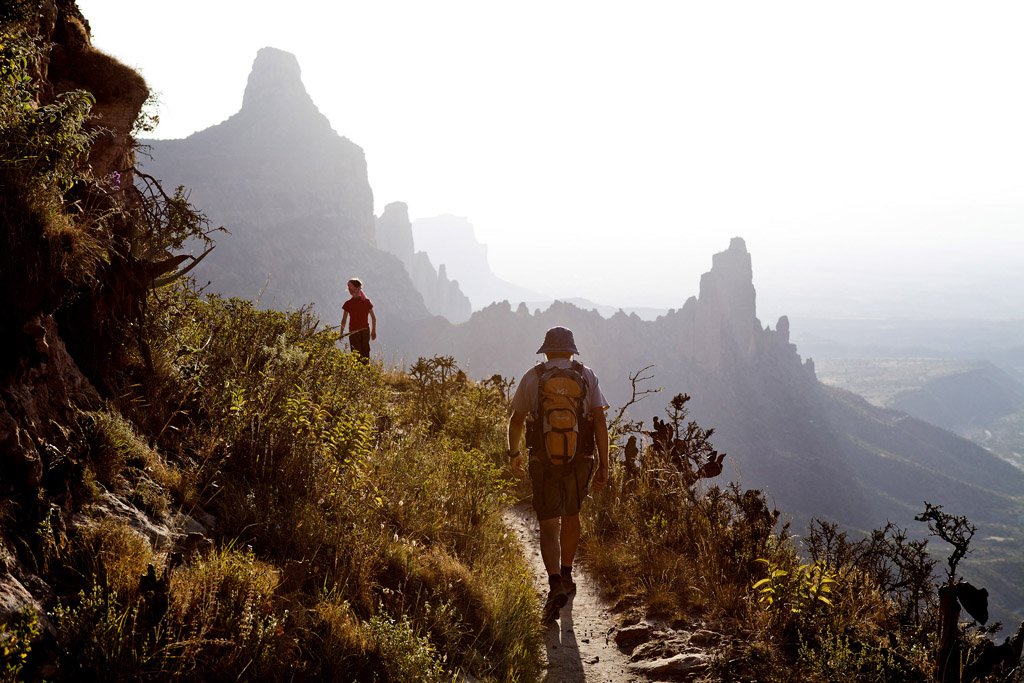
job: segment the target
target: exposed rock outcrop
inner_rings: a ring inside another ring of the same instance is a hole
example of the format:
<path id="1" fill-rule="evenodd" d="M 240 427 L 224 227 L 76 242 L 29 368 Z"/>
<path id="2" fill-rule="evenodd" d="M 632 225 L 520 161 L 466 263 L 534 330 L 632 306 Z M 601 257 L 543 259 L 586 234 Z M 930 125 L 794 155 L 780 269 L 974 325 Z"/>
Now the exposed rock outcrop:
<path id="1" fill-rule="evenodd" d="M 454 323 L 464 322 L 472 312 L 469 300 L 461 291 L 458 283 L 448 279 L 444 263 L 436 270 L 425 252 L 415 250 L 412 228 L 407 205 L 401 201 L 386 205 L 383 214 L 376 220 L 376 241 L 380 248 L 398 257 L 402 262 L 410 276 L 414 285 L 421 295 L 429 312 L 443 317 Z"/>
<path id="2" fill-rule="evenodd" d="M 66 349 L 52 314 L 66 304 L 65 298 L 83 299 L 79 284 L 64 275 L 55 262 L 69 258 L 76 237 L 72 231 L 57 238 L 42 215 L 7 186 L 0 201 L 7 221 L 17 221 L 20 239 L 4 245 L 4 258 L 0 260 L 0 283 L 7 301 L 0 318 L 0 495 L 35 507 L 36 493 L 44 478 L 63 456 L 78 429 L 77 411 L 96 408 L 101 398 Z M 73 1 L 48 0 L 39 5 L 34 28 L 37 43 L 51 45 L 30 68 L 38 89 L 38 105 L 50 104 L 58 95 L 73 90 L 87 90 L 94 96 L 94 119 L 86 125 L 105 129 L 92 145 L 88 162 L 95 177 L 121 170 L 130 182 L 134 154 L 131 128 L 149 92 L 143 78 L 116 60 L 92 48 L 88 24 Z M 5 238 L 16 232 L 5 228 Z"/>
<path id="3" fill-rule="evenodd" d="M 40 4 L 39 22 L 41 43 L 54 45 L 48 59 L 40 68 L 41 94 L 44 100 L 51 100 L 57 95 L 71 90 L 84 89 L 94 96 L 92 129 L 103 129 L 91 148 L 88 162 L 96 177 L 103 177 L 115 171 L 121 173 L 123 182 L 132 183 L 131 171 L 134 161 L 132 128 L 142 106 L 149 96 L 149 89 L 141 75 L 112 57 L 92 48 L 88 23 L 75 4 L 48 0 Z"/>
<path id="4" fill-rule="evenodd" d="M 30 172 L 19 174 L 16 164 L 5 165 L 0 183 L 0 202 L 4 223 L 0 257 L 0 288 L 7 299 L 0 313 L 0 613 L 0 625 L 26 605 L 34 610 L 44 630 L 54 633 L 45 611 L 53 607 L 58 596 L 46 582 L 59 572 L 47 573 L 46 543 L 58 544 L 84 520 L 75 516 L 89 494 L 80 495 L 88 454 L 89 411 L 106 410 L 100 390 L 103 377 L 89 374 L 83 359 L 101 356 L 106 366 L 117 366 L 122 359 L 124 330 L 139 322 L 139 310 L 164 254 L 160 241 L 142 242 L 122 203 L 135 159 L 132 129 L 149 91 L 140 75 L 92 47 L 88 24 L 72 0 L 48 0 L 23 5 L 31 9 L 23 24 L 29 37 L 46 48 L 29 68 L 40 106 L 50 104 L 63 93 L 82 89 L 92 94 L 94 118 L 85 122 L 86 130 L 100 128 L 78 181 L 62 196 Z M 145 515 L 124 500 L 117 503 L 140 518 Z M 65 212 L 54 205 L 64 200 Z"/>
<path id="5" fill-rule="evenodd" d="M 721 367 L 723 354 L 733 355 L 733 360 L 749 360 L 757 351 L 755 339 L 761 329 L 755 314 L 755 296 L 751 259 L 742 238 L 737 237 L 732 239 L 728 249 L 713 256 L 712 269 L 701 277 L 700 294 L 695 311 L 693 322 L 695 329 L 693 354 L 692 358 L 700 367 L 714 371 Z"/>
<path id="6" fill-rule="evenodd" d="M 25 332 L 35 340 L 34 352 L 24 359 L 19 371 L 0 387 L 0 497 L 32 501 L 46 471 L 62 458 L 77 430 L 77 411 L 98 408 L 100 397 L 67 352 L 51 316 L 38 316 L 26 325 Z"/>
<path id="7" fill-rule="evenodd" d="M 400 260 L 376 247 L 372 193 L 363 150 L 350 140 L 337 134 L 306 92 L 295 56 L 273 48 L 264 48 L 256 55 L 240 111 L 225 121 L 181 140 L 150 141 L 152 158 L 144 163 L 146 171 L 172 185 L 182 184 L 192 188 L 191 200 L 217 225 L 224 225 L 232 234 L 217 236 L 218 248 L 194 271 L 200 280 L 210 280 L 212 289 L 222 294 L 260 300 L 264 305 L 280 308 L 302 306 L 312 302 L 324 320 L 337 321 L 341 316 L 341 306 L 348 297 L 345 281 L 360 276 L 375 306 L 381 343 L 388 346 L 414 322 L 431 316 Z"/>

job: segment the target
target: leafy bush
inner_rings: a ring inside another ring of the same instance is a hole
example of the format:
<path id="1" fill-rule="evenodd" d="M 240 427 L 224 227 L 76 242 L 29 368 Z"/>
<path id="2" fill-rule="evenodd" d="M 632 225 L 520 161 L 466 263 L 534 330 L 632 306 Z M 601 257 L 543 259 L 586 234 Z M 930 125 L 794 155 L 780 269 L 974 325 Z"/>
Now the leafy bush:
<path id="1" fill-rule="evenodd" d="M 0 135 L 5 142 L 0 149 L 0 173 L 5 179 L 26 192 L 30 200 L 37 202 L 50 202 L 61 197 L 78 179 L 79 166 L 86 156 L 97 133 L 84 131 L 95 99 L 88 91 L 74 90 L 59 94 L 51 104 L 41 105 L 37 103 L 38 85 L 29 74 L 29 64 L 38 57 L 38 51 L 26 36 L 6 32 L 0 35 Z"/>
<path id="2" fill-rule="evenodd" d="M 847 636 L 834 635 L 826 631 L 816 648 L 801 644 L 797 665 L 807 679 L 829 681 L 835 680 L 866 681 L 877 683 L 922 683 L 932 679 L 927 673 L 926 658 L 927 652 L 920 649 L 902 647 L 897 643 L 895 647 L 885 643 L 858 642 Z M 914 659 L 908 659 L 902 652 L 908 652 Z"/>
<path id="3" fill-rule="evenodd" d="M 801 565 L 791 572 L 783 570 L 768 560 L 758 559 L 767 566 L 768 576 L 754 583 L 752 589 L 758 592 L 758 602 L 764 603 L 769 611 L 786 610 L 794 614 L 803 615 L 833 604 L 828 596 L 836 582 L 835 577 L 820 563 L 811 563 Z"/>
<path id="4" fill-rule="evenodd" d="M 7 624 L 0 631 L 0 677 L 5 681 L 16 681 L 31 651 L 33 642 L 40 632 L 37 614 L 31 607 L 25 607 Z"/>
<path id="5" fill-rule="evenodd" d="M 443 664 L 443 658 L 439 657 L 429 639 L 417 633 L 405 617 L 398 621 L 392 618 L 376 615 L 368 622 L 367 629 L 370 639 L 377 651 L 382 665 L 381 670 L 374 676 L 374 680 L 400 682 L 414 680 L 430 683 L 439 683 L 448 680 Z"/>
<path id="6" fill-rule="evenodd" d="M 615 460 L 609 485 L 595 495 L 595 503 L 583 509 L 585 550 L 593 555 L 599 573 L 608 580 L 610 590 L 629 603 L 644 604 L 652 612 L 678 617 L 692 610 L 718 616 L 736 615 L 742 607 L 758 559 L 767 557 L 780 561 L 791 554 L 782 540 L 784 532 L 774 530 L 778 512 L 770 509 L 760 491 L 743 491 L 736 483 L 723 487 L 704 485 L 694 472 L 717 455 L 709 441 L 714 431 L 702 429 L 694 422 L 686 423 L 688 395 L 675 396 L 667 415 L 680 437 L 671 448 L 648 448 L 635 465 Z M 642 433 L 642 423 L 623 423 L 621 411 L 613 430 L 616 442 L 629 433 Z M 613 442 L 613 451 L 619 450 L 620 444 Z"/>
<path id="7" fill-rule="evenodd" d="M 918 520 L 928 522 L 931 532 L 954 547 L 948 561 L 946 617 L 937 605 L 933 571 L 937 563 L 929 553 L 927 540 L 912 540 L 906 531 L 890 524 L 859 540 L 852 540 L 833 523 L 813 521 L 801 550 L 784 527 L 776 528 L 778 512 L 770 509 L 760 491 L 743 491 L 737 484 L 707 485 L 700 478 L 716 453 L 709 442 L 713 432 L 686 421 L 688 396 L 680 394 L 671 401 L 667 420 L 676 439 L 659 443 L 627 462 L 613 458 L 611 482 L 584 511 L 584 548 L 604 585 L 623 607 L 636 613 L 712 623 L 737 637 L 715 662 L 713 674 L 722 680 L 807 681 L 857 680 L 882 681 L 932 681 L 939 660 L 966 663 L 966 671 L 991 671 L 994 648 L 983 628 L 957 626 L 957 563 L 966 556 L 974 529 L 966 518 L 950 515 L 928 503 Z M 626 421 L 624 407 L 613 422 L 613 454 L 621 448 L 620 440 L 643 432 L 643 423 Z M 636 389 L 642 371 L 633 375 L 634 403 L 647 392 Z M 965 596 L 981 593 L 971 586 L 962 586 Z"/>

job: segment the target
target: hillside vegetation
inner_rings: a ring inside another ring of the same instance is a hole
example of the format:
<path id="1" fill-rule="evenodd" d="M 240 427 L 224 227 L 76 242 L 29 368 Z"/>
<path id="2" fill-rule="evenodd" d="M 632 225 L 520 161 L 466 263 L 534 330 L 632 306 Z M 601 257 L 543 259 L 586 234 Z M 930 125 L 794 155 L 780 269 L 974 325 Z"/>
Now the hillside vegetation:
<path id="1" fill-rule="evenodd" d="M 460 669 L 490 680 L 530 680 L 535 664 L 536 604 L 520 554 L 503 529 L 499 514 L 510 486 L 494 462 L 502 447 L 503 394 L 493 386 L 460 382 L 433 363 L 417 378 L 386 376 L 336 348 L 337 334 L 319 331 L 309 314 L 256 311 L 249 302 L 204 297 L 180 288 L 152 300 L 153 325 L 146 334 L 156 370 L 151 380 L 87 417 L 93 428 L 75 459 L 85 462 L 82 509 L 106 513 L 68 538 L 49 539 L 45 562 L 81 578 L 78 595 L 56 609 L 54 623 L 61 636 L 60 670 L 75 679 L 102 678 L 113 668 L 126 680 L 216 677 L 258 680 L 433 680 Z M 191 529 L 189 518 L 206 519 L 207 535 L 162 545 L 140 537 L 103 502 L 120 496 L 171 528 Z"/>
<path id="2" fill-rule="evenodd" d="M 609 594 L 616 599 L 627 620 L 654 619 L 688 628 L 710 628 L 732 636 L 723 645 L 709 680 L 736 681 L 1024 681 L 1020 659 L 1024 624 L 997 649 L 988 637 L 1000 627 L 987 622 L 987 597 L 980 600 L 959 573 L 959 563 L 969 551 L 975 529 L 970 521 L 926 502 L 917 517 L 942 544 L 938 547 L 891 523 L 863 538 L 852 538 L 835 524 L 814 520 L 801 541 L 787 525 L 779 526 L 779 511 L 770 507 L 762 491 L 744 490 L 737 484 L 711 484 L 697 473 L 718 455 L 710 442 L 713 433 L 688 420 L 687 395 L 676 395 L 667 414 L 681 438 L 674 449 L 652 448 L 631 462 L 619 457 L 609 487 L 597 493 L 593 505 L 585 509 L 585 547 Z M 619 422 L 619 440 L 638 427 L 635 423 Z M 939 577 L 937 556 L 946 560 L 945 577 Z M 961 607 L 969 612 L 970 622 L 958 623 Z"/>
<path id="3" fill-rule="evenodd" d="M 126 68 L 90 49 L 83 17 L 64 0 L 52 7 L 16 2 L 0 14 L 0 225 L 3 237 L 0 283 L 10 302 L 0 321 L 4 345 L 0 365 L 0 680 L 101 681 L 247 680 L 254 681 L 529 681 L 541 679 L 539 606 L 521 550 L 501 522 L 501 511 L 524 486 L 507 476 L 505 430 L 509 380 L 472 381 L 449 355 L 422 359 L 403 371 L 358 363 L 307 308 L 285 313 L 199 291 L 183 272 L 197 258 L 174 255 L 188 239 L 212 242 L 210 228 L 183 188 L 167 193 L 154 178 L 135 177 L 129 130 L 99 129 L 92 108 L 126 114 L 132 131 L 147 126 L 144 83 L 117 89 Z M 833 525 L 818 523 L 799 548 L 761 492 L 699 480 L 693 472 L 715 456 L 711 432 L 687 421 L 687 396 L 676 396 L 668 416 L 684 440 L 677 449 L 615 459 L 611 485 L 587 505 L 585 555 L 627 618 L 658 617 L 682 624 L 703 619 L 729 635 L 711 680 L 1021 681 L 1018 664 L 1024 631 L 997 648 L 983 627 L 958 623 L 961 606 L 984 623 L 978 598 L 957 579 L 974 530 L 967 520 L 927 505 L 920 518 L 953 549 L 936 599 L 934 564 L 923 543 L 890 526 L 861 541 L 847 538 Z M 43 75 L 71 77 L 87 58 L 106 89 L 56 91 Z M 621 414 L 615 425 L 615 452 L 625 453 L 623 439 L 641 428 Z M 65 47 L 42 47 L 61 37 Z"/>
<path id="4" fill-rule="evenodd" d="M 12 304 L 3 315 L 0 531 L 3 563 L 0 672 L 5 680 L 445 680 L 460 670 L 483 680 L 532 680 L 536 674 L 537 604 L 521 554 L 501 525 L 499 513 L 512 486 L 495 464 L 503 452 L 503 386 L 470 383 L 450 372 L 451 364 L 424 361 L 413 378 L 356 363 L 308 312 L 257 311 L 251 302 L 199 295 L 175 269 L 189 260 L 171 255 L 186 239 L 208 236 L 208 226 L 182 190 L 167 193 L 153 178 L 135 183 L 130 149 L 117 152 L 117 131 L 98 128 L 92 110 L 120 103 L 144 126 L 144 83 L 136 104 L 101 100 L 85 89 L 55 94 L 40 76 L 80 62 L 61 48 L 38 48 L 63 32 L 77 35 L 77 57 L 102 60 L 88 45 L 83 17 L 66 1 L 40 22 L 32 2 L 5 9 L 0 57 L 0 101 L 4 291 Z M 122 67 L 106 57 L 105 74 L 113 79 Z M 55 36 L 40 34 L 50 18 Z"/>

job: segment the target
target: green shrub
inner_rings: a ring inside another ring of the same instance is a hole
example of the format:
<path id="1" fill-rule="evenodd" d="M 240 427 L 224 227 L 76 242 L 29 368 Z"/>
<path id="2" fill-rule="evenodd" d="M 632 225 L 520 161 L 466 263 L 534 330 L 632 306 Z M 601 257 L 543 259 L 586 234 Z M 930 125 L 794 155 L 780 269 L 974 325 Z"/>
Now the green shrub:
<path id="1" fill-rule="evenodd" d="M 212 571 L 209 559 L 170 572 L 169 607 L 158 628 L 178 645 L 160 641 L 146 670 L 159 670 L 170 678 L 188 676 L 220 650 L 216 663 L 226 672 L 260 670 L 273 679 L 287 660 L 306 676 L 329 676 L 349 668 L 369 672 L 380 667 L 380 652 L 368 638 L 367 623 L 408 624 L 453 669 L 469 671 L 482 680 L 520 680 L 536 671 L 537 607 L 527 572 L 499 516 L 512 486 L 495 446 L 504 440 L 505 396 L 488 383 L 474 383 L 454 370 L 442 380 L 442 398 L 425 411 L 417 381 L 361 362 L 337 346 L 337 333 L 323 331 L 307 309 L 288 313 L 258 310 L 251 302 L 200 295 L 187 285 L 167 287 L 152 303 L 146 332 L 155 371 L 150 382 L 127 392 L 120 405 L 163 452 L 171 452 L 190 493 L 177 499 L 187 509 L 200 506 L 216 515 L 217 542 L 223 547 L 248 548 L 253 562 L 267 567 L 277 580 L 259 634 L 272 619 L 288 635 L 264 638 L 258 648 L 225 634 L 225 624 L 255 613 L 229 591 L 207 593 L 205 611 L 182 612 L 181 604 L 194 604 L 192 571 Z M 103 425 L 104 445 L 127 424 L 111 420 Z M 196 634 L 182 631 L 185 623 L 214 625 Z M 280 600 L 289 602 L 287 617 L 275 605 Z M 148 397 L 143 411 L 133 391 Z M 125 455 L 125 462 L 138 461 L 141 455 Z"/>
<path id="2" fill-rule="evenodd" d="M 80 164 L 86 158 L 97 133 L 87 133 L 84 128 L 95 100 L 91 94 L 81 89 L 58 94 L 52 104 L 37 105 L 38 85 L 29 74 L 29 63 L 38 58 L 39 52 L 26 36 L 6 32 L 0 35 L 0 135 L 5 142 L 0 149 L 0 174 L 8 181 L 22 188 L 32 200 L 45 203 L 60 199 L 77 179 Z"/>
<path id="3" fill-rule="evenodd" d="M 139 615 L 137 608 L 124 606 L 119 600 L 116 593 L 96 583 L 89 590 L 80 592 L 72 606 L 57 604 L 50 616 L 57 629 L 60 648 L 58 664 L 59 680 L 90 681 L 132 681 L 141 679 L 142 673 L 153 657 L 151 645 L 143 632 L 137 629 Z"/>
<path id="4" fill-rule="evenodd" d="M 367 629 L 371 643 L 376 650 L 382 666 L 373 679 L 383 682 L 423 681 L 427 683 L 440 683 L 449 679 L 444 668 L 444 658 L 438 656 L 431 642 L 413 629 L 406 617 L 397 620 L 385 616 L 377 615 L 368 622 Z"/>
<path id="5" fill-rule="evenodd" d="M 755 582 L 751 588 L 758 594 L 758 602 L 764 603 L 769 611 L 787 610 L 793 614 L 804 615 L 826 607 L 830 608 L 834 605 L 828 596 L 836 583 L 835 576 L 820 563 L 810 563 L 801 565 L 790 571 L 783 570 L 771 561 L 759 558 L 759 562 L 765 563 L 768 576 Z"/>
<path id="6" fill-rule="evenodd" d="M 7 681 L 16 681 L 31 651 L 34 641 L 41 631 L 36 613 L 31 607 L 25 607 L 13 618 L 6 624 L 0 627 L 0 680 Z"/>
<path id="7" fill-rule="evenodd" d="M 922 683 L 932 679 L 927 673 L 927 660 L 924 651 L 911 652 L 912 656 L 916 654 L 915 660 L 909 660 L 901 651 L 906 652 L 906 648 L 894 647 L 868 642 L 857 642 L 847 636 L 834 635 L 827 631 L 821 638 L 819 647 L 811 647 L 804 643 L 800 646 L 797 665 L 807 679 L 824 681 L 843 680 L 871 683 Z"/>

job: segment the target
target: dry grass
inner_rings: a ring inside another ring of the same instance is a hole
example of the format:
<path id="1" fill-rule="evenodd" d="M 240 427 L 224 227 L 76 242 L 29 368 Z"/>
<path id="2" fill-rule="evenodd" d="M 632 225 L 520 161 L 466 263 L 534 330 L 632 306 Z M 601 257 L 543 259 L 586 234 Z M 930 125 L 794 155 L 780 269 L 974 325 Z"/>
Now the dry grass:
<path id="1" fill-rule="evenodd" d="M 620 463 L 613 463 L 610 486 L 596 494 L 594 503 L 584 507 L 584 554 L 604 587 L 630 614 L 689 622 L 700 620 L 735 637 L 734 644 L 716 660 L 714 675 L 722 680 L 803 681 L 859 680 L 914 681 L 928 679 L 934 634 L 908 618 L 918 607 L 927 614 L 929 556 L 894 528 L 877 531 L 871 538 L 855 542 L 825 523 L 810 531 L 804 552 L 820 565 L 809 564 L 784 528 L 776 528 L 777 512 L 770 509 L 760 491 L 744 491 L 737 485 L 719 486 L 696 479 L 657 453 L 648 452 L 638 473 L 631 478 Z"/>
<path id="2" fill-rule="evenodd" d="M 80 528 L 69 542 L 64 563 L 89 582 L 102 586 L 116 595 L 127 604 L 138 598 L 139 578 L 146 573 L 149 564 L 160 564 L 160 559 L 148 540 L 122 520 L 106 518 Z"/>
<path id="3" fill-rule="evenodd" d="M 170 510 L 201 508 L 215 515 L 217 550 L 168 568 L 138 548 L 126 553 L 112 601 L 87 593 L 63 608 L 61 624 L 69 639 L 68 658 L 83 655 L 76 671 L 114 662 L 140 679 L 181 680 L 205 671 L 216 678 L 237 677 L 272 680 L 375 676 L 380 680 L 405 680 L 417 670 L 423 680 L 464 671 L 481 680 L 530 680 L 536 674 L 539 640 L 537 604 L 526 565 L 501 522 L 500 512 L 515 484 L 503 471 L 504 398 L 492 388 L 463 378 L 429 387 L 425 377 L 387 380 L 377 366 L 365 366 L 333 346 L 337 335 L 321 333 L 308 314 L 256 311 L 248 302 L 203 300 L 183 290 L 174 297 L 163 296 L 162 324 L 153 330 L 152 351 L 163 373 L 154 385 L 133 387 L 145 401 L 124 394 L 120 402 L 140 416 L 146 404 L 166 407 L 146 421 L 150 434 L 112 409 L 93 414 L 88 453 L 100 487 L 117 488 L 155 515 L 162 495 Z M 139 591 L 139 576 L 153 563 L 157 587 Z M 94 580 L 106 568 L 83 561 L 83 575 Z M 97 622 L 119 624 L 92 637 Z"/>

